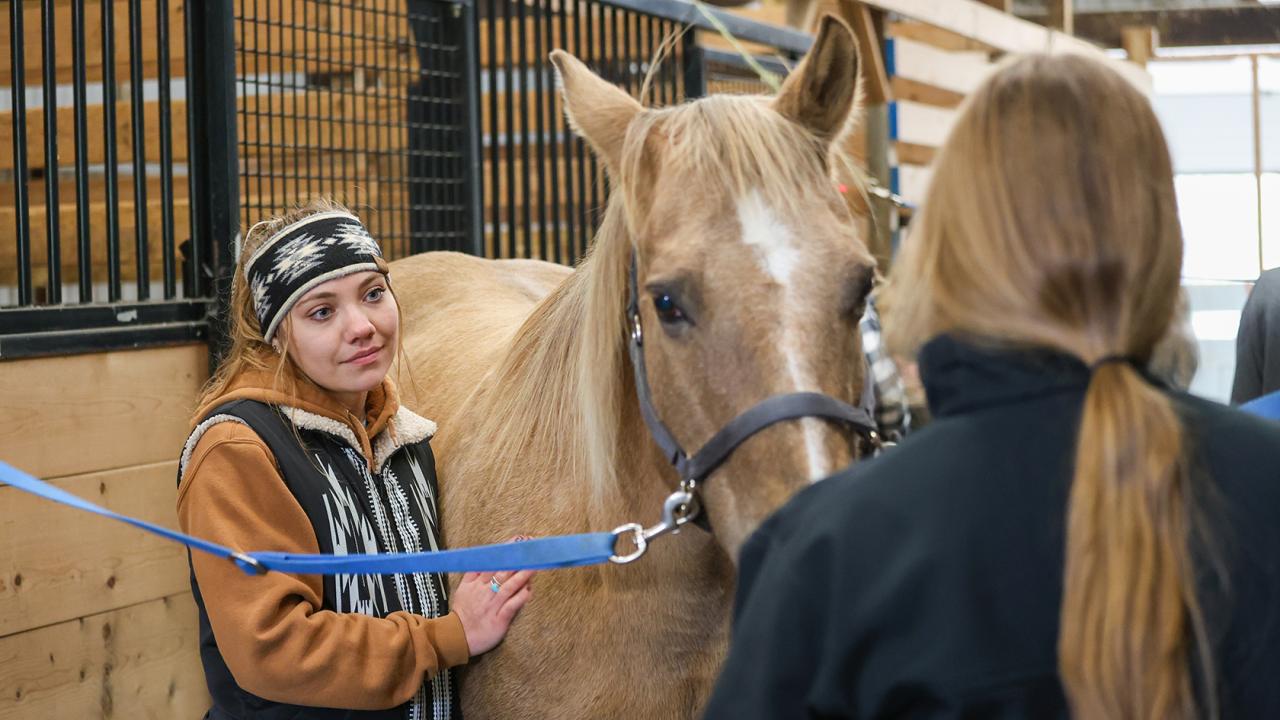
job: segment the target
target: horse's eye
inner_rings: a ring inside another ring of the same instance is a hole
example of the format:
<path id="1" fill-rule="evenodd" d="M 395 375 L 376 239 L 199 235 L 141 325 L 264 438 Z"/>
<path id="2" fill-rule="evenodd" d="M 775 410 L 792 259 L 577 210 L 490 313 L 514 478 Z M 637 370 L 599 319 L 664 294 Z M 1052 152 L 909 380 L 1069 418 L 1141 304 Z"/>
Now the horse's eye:
<path id="1" fill-rule="evenodd" d="M 685 321 L 687 319 L 685 314 L 669 294 L 661 293 L 663 294 L 655 294 L 653 299 L 655 310 L 663 323 L 671 324 Z"/>

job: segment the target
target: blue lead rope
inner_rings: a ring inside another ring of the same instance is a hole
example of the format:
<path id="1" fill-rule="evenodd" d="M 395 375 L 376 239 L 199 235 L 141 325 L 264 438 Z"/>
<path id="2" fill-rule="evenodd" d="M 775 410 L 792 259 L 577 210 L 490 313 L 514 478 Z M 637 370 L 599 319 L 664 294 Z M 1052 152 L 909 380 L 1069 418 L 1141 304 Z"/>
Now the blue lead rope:
<path id="1" fill-rule="evenodd" d="M 431 572 L 467 572 L 562 568 L 604 563 L 614 554 L 615 536 L 610 532 L 601 532 L 531 539 L 526 541 L 431 552 L 341 556 L 321 554 L 295 554 L 276 552 L 242 552 L 103 508 L 0 462 L 0 482 L 49 500 L 122 522 L 201 551 L 234 561 L 246 574 L 260 574 L 270 570 L 303 574 L 377 574 Z"/>

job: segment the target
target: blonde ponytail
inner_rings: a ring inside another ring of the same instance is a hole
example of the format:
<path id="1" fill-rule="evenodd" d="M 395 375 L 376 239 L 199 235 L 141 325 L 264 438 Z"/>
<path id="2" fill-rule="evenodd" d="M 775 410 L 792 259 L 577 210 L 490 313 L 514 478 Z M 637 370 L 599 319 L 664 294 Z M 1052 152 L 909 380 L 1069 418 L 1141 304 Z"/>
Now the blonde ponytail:
<path id="1" fill-rule="evenodd" d="M 1192 637 L 1204 636 L 1189 554 L 1190 502 L 1181 423 L 1168 399 L 1127 365 L 1109 362 L 1096 370 L 1086 393 L 1067 520 L 1065 582 L 1059 637 L 1059 667 L 1075 717 L 1144 720 L 1189 720 L 1198 716 L 1191 672 Z"/>

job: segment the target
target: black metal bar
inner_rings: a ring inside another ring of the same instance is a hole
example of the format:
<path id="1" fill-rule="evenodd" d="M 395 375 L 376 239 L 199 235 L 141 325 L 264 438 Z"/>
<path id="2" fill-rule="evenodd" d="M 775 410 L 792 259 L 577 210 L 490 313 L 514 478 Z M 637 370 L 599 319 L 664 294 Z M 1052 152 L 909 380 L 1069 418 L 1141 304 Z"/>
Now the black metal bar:
<path id="1" fill-rule="evenodd" d="M 706 76 L 705 69 L 706 65 L 702 49 L 697 43 L 695 34 L 691 32 L 685 35 L 683 41 L 682 74 L 686 100 L 699 98 L 706 96 Z"/>
<path id="2" fill-rule="evenodd" d="M 150 298 L 147 201 L 145 149 L 146 145 L 144 80 L 142 58 L 143 40 L 141 18 L 141 2 L 129 2 L 130 79 L 131 115 L 133 138 L 133 175 L 137 285 L 137 300 L 145 300 Z"/>
<path id="3" fill-rule="evenodd" d="M 10 7 L 11 96 L 13 114 L 14 199 L 16 212 L 15 226 L 17 278 L 18 282 L 18 305 L 25 306 L 32 304 L 33 299 L 31 270 L 29 198 L 28 194 L 27 127 L 25 68 L 25 54 L 24 3 L 12 0 L 8 3 Z"/>
<path id="4" fill-rule="evenodd" d="M 87 103 L 84 42 L 85 36 L 84 0 L 72 0 L 73 102 L 74 124 L 77 252 L 79 302 L 84 303 L 92 302 L 93 283 L 91 253 L 90 197 L 88 176 Z M 46 68 L 45 73 L 56 71 L 52 68 Z"/>
<path id="5" fill-rule="evenodd" d="M 543 35 L 546 28 L 546 20 L 541 1 L 534 8 L 534 19 L 536 24 L 533 29 L 534 41 L 534 55 L 530 64 L 534 77 L 535 94 L 534 109 L 536 116 L 535 131 L 538 192 L 537 192 L 539 239 L 539 259 L 550 260 L 548 240 L 547 213 L 548 194 L 547 190 L 546 143 L 545 106 L 546 94 L 544 84 L 545 64 L 544 59 Z"/>
<path id="6" fill-rule="evenodd" d="M 595 39 L 598 38 L 601 45 L 605 44 L 607 35 L 606 30 L 605 6 L 597 4 L 593 0 L 591 10 L 593 21 L 588 23 L 587 44 L 592 66 L 599 72 L 605 72 L 608 66 L 608 57 L 603 48 L 596 44 Z M 586 232 L 580 253 L 584 255 L 594 235 L 597 225 L 597 214 L 600 200 L 599 195 L 601 171 L 595 153 L 591 151 L 588 155 L 590 184 L 589 189 L 590 200 L 587 207 Z"/>
<path id="7" fill-rule="evenodd" d="M 48 272 L 47 302 L 52 305 L 61 303 L 60 211 L 58 176 L 56 70 L 55 0 L 43 0 L 41 7 L 43 69 L 43 84 L 42 105 L 45 139 L 45 172 L 47 262 Z"/>
<path id="8" fill-rule="evenodd" d="M 564 149 L 565 213 L 566 235 L 559 262 L 568 263 L 573 254 L 571 248 L 575 241 L 577 224 L 576 219 L 577 196 L 574 189 L 575 162 L 578 141 L 568 121 L 566 104 L 559 112 Z M 571 41 L 577 38 L 579 29 L 578 16 L 579 4 L 574 1 L 572 33 L 569 24 L 568 0 L 561 0 L 560 5 L 561 39 L 561 48 L 572 52 L 575 44 Z"/>
<path id="9" fill-rule="evenodd" d="M 516 185 L 514 136 L 515 130 L 514 110 L 515 104 L 514 94 L 516 93 L 512 54 L 513 42 L 513 15 L 511 5 L 512 0 L 503 0 L 503 11 L 505 43 L 503 83 L 502 88 L 505 99 L 505 114 L 506 128 L 502 134 L 505 140 L 507 168 L 507 257 L 517 257 L 517 239 L 516 235 L 517 217 L 515 189 Z"/>
<path id="10" fill-rule="evenodd" d="M 528 38 L 528 21 L 525 0 L 514 0 L 517 10 L 519 39 L 518 44 L 519 62 L 515 85 L 518 89 L 520 113 L 520 126 L 519 143 L 521 154 L 521 176 L 522 228 L 524 257 L 534 257 L 534 242 L 532 232 L 531 184 L 533 173 L 530 163 L 530 123 L 528 97 L 529 91 Z"/>
<path id="11" fill-rule="evenodd" d="M 169 19 L 168 0 L 157 0 L 157 31 L 159 78 L 159 98 L 160 152 L 162 231 L 161 235 L 163 266 L 163 296 L 167 301 L 177 296 L 176 283 L 174 229 L 174 207 L 171 90 Z"/>
<path id="12" fill-rule="evenodd" d="M 540 87 L 540 96 L 545 97 L 546 104 L 543 110 L 547 113 L 546 130 L 549 147 L 549 183 L 551 238 L 552 247 L 549 255 L 545 258 L 554 262 L 562 262 L 561 243 L 563 235 L 560 220 L 561 193 L 558 170 L 560 159 L 556 128 L 556 96 L 554 82 L 549 91 L 543 94 Z M 554 33 L 556 18 L 548 1 L 540 0 L 539 7 L 543 20 L 541 24 L 546 34 L 546 43 L 539 57 L 538 71 L 541 79 L 542 75 L 552 70 L 546 54 L 554 47 Z M 540 126 L 539 133 L 541 139 L 543 130 Z"/>
<path id="13" fill-rule="evenodd" d="M 200 231 L 200 216 L 205 213 L 205 172 L 204 155 L 196 145 L 198 123 L 197 118 L 202 108 L 200 96 L 196 91 L 196 78 L 201 77 L 205 68 L 197 68 L 196 59 L 201 55 L 200 46 L 204 38 L 204 30 L 197 31 L 198 13 L 183 12 L 183 33 L 186 44 L 184 64 L 186 75 L 183 79 L 187 100 L 187 177 L 188 229 L 189 235 L 186 256 L 183 262 L 183 274 L 182 293 L 183 297 L 205 297 L 205 257 L 209 248 L 206 235 Z M 101 12 L 105 14 L 111 3 L 103 3 Z M 115 136 L 108 137 L 108 146 L 113 145 Z"/>
<path id="14" fill-rule="evenodd" d="M 188 53 L 195 53 L 194 66 L 199 73 L 191 82 L 192 86 L 202 88 L 200 93 L 191 93 L 191 112 L 196 116 L 195 131 L 189 140 L 192 156 L 199 155 L 200 184 L 206 199 L 197 225 L 198 237 L 212 249 L 210 260 L 212 267 L 216 305 L 211 304 L 209 317 L 210 367 L 215 368 L 226 348 L 227 317 L 234 266 L 231 238 L 235 237 L 239 215 L 238 149 L 236 142 L 236 107 L 235 62 L 235 31 L 232 0 L 205 0 L 185 6 L 190 20 L 201 30 L 201 41 L 188 47 Z"/>
<path id="15" fill-rule="evenodd" d="M 104 133 L 104 190 L 106 243 L 108 286 L 107 298 L 109 302 L 118 302 L 122 296 L 120 237 L 120 209 L 118 151 L 118 130 L 116 109 L 116 83 L 115 79 L 116 59 L 114 2 L 103 2 L 101 6 L 102 16 L 102 42 Z M 196 195 L 193 191 L 192 195 L 193 211 Z M 189 38 L 188 47 L 192 44 Z"/>
<path id="16" fill-rule="evenodd" d="M 634 48 L 633 37 L 635 14 L 630 12 L 623 12 L 621 20 L 622 40 L 618 50 L 621 54 L 620 65 L 626 79 L 626 87 L 630 95 L 636 96 L 638 87 L 634 62 Z"/>
<path id="17" fill-rule="evenodd" d="M 492 227 L 491 238 L 487 252 L 496 257 L 501 255 L 501 231 L 502 221 L 500 144 L 499 99 L 499 75 L 497 49 L 497 0 L 487 0 L 487 33 L 488 47 L 487 60 L 483 74 L 487 81 L 489 111 L 488 116 L 488 123 L 485 130 L 488 140 L 487 156 L 490 168 L 490 185 L 488 196 L 491 207 L 490 222 Z"/>
<path id="18" fill-rule="evenodd" d="M 303 84 L 301 88 L 294 87 L 300 91 L 303 101 L 303 117 L 302 142 L 304 149 L 301 156 L 306 164 L 305 173 L 305 187 L 308 200 L 314 195 L 313 183 L 314 174 L 311 170 L 311 155 L 313 151 L 311 137 L 312 112 L 310 105 L 311 99 L 309 89 L 310 83 L 307 79 L 311 59 L 309 45 L 309 40 L 311 35 L 308 14 L 308 9 L 313 3 L 303 1 L 301 26 L 300 30 L 295 29 L 295 37 L 300 35 L 303 60 Z M 297 0 L 293 0 L 293 18 L 299 17 L 298 13 Z"/>
<path id="19" fill-rule="evenodd" d="M 209 337 L 208 326 L 204 319 L 147 326 L 134 326 L 25 333 L 7 333 L 0 337 L 0 360 L 68 355 L 82 353 L 98 353 L 107 351 L 136 349 L 205 341 Z M 0 313 L 0 323 L 6 319 Z"/>
<path id="20" fill-rule="evenodd" d="M 571 248 L 570 262 L 575 263 L 588 244 L 591 234 L 591 228 L 588 216 L 589 209 L 588 205 L 589 193 L 587 187 L 588 178 L 587 169 L 587 160 L 590 155 L 584 138 L 578 137 L 575 141 L 577 145 L 577 163 L 578 195 L 576 199 L 576 210 L 578 225 L 578 240 Z M 586 47 L 590 48 L 592 41 L 592 0 L 583 0 L 577 7 L 580 17 L 575 17 L 581 26 L 575 34 L 575 56 L 585 61 L 589 60 L 584 53 L 584 38 Z"/>
<path id="21" fill-rule="evenodd" d="M 483 165 L 484 156 L 482 138 L 484 130 L 481 126 L 480 91 L 481 69 L 477 18 L 478 11 L 474 3 L 464 6 L 462 22 L 465 53 L 463 85 L 465 93 L 465 112 L 459 119 L 465 131 L 468 151 L 464 161 L 466 165 L 464 174 L 468 182 L 466 190 L 469 253 L 481 257 L 485 255 L 483 202 L 485 195 Z"/>

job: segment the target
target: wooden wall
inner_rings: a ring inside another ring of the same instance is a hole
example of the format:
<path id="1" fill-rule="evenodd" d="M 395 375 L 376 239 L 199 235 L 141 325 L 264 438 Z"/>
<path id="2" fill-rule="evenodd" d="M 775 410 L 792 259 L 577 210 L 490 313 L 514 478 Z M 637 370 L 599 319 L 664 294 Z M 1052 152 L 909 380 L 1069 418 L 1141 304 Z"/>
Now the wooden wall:
<path id="1" fill-rule="evenodd" d="M 126 525 L 60 506 L 0 484 L 0 718 L 198 718 L 209 707 L 197 649 L 197 618 L 189 590 L 185 549 Z M 198 345 L 0 362 L 0 459 L 112 510 L 175 528 L 175 467 L 198 389 L 207 376 L 207 347 Z"/>

